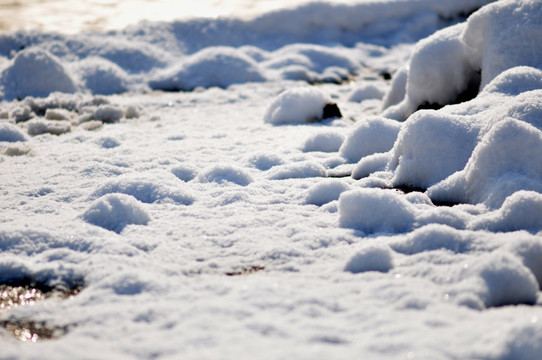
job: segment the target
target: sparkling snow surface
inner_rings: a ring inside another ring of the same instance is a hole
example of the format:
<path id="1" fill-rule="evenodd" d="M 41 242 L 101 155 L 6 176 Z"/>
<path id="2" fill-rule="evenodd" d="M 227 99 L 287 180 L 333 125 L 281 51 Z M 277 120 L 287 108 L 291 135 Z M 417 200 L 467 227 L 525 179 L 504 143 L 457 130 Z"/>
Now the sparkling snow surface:
<path id="1" fill-rule="evenodd" d="M 319 2 L 267 12 L 253 19 L 222 18 L 139 24 L 117 32 L 66 34 L 32 31 L 0 34 L 0 290 L 25 281 L 45 289 L 72 289 L 69 296 L 45 296 L 39 301 L 0 302 L 1 359 L 432 359 L 539 359 L 542 352 L 542 69 L 542 2 L 534 0 L 474 1 L 385 0 L 343 4 Z M 336 103 L 343 117 L 324 118 L 324 106 Z M 4 289 L 0 300 L 14 297 Z"/>

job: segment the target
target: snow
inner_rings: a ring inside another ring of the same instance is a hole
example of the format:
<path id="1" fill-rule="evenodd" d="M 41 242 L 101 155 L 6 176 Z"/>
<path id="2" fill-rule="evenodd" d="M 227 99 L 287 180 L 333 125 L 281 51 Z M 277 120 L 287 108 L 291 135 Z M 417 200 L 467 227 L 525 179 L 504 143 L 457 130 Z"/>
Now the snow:
<path id="1" fill-rule="evenodd" d="M 2 358 L 74 359 L 100 350 L 100 358 L 123 359 L 231 358 L 538 359 L 541 350 L 542 224 L 542 67 L 540 49 L 542 3 L 532 0 L 474 1 L 379 0 L 350 2 L 324 1 L 281 7 L 249 17 L 191 18 L 167 22 L 143 22 L 121 30 L 67 34 L 35 30 L 0 34 L 0 279 L 5 283 L 29 282 L 44 287 L 83 288 L 69 299 L 55 297 L 0 312 Z M 29 322 L 66 329 L 64 335 L 27 345 L 14 339 L 7 324 L 25 325 Z M 328 104 L 336 104 L 342 116 L 324 116 Z"/>
<path id="2" fill-rule="evenodd" d="M 150 221 L 150 216 L 141 206 L 139 202 L 132 196 L 121 194 L 108 194 L 96 200 L 82 215 L 83 220 L 91 224 L 119 233 L 123 230 L 125 226 L 130 224 L 145 225 Z"/>
<path id="3" fill-rule="evenodd" d="M 311 87 L 302 87 L 287 90 L 281 94 L 271 103 L 266 111 L 264 118 L 264 122 L 275 124 L 287 124 L 306 123 L 319 121 L 323 119 L 324 107 L 331 101 L 329 97 L 317 88 Z"/>

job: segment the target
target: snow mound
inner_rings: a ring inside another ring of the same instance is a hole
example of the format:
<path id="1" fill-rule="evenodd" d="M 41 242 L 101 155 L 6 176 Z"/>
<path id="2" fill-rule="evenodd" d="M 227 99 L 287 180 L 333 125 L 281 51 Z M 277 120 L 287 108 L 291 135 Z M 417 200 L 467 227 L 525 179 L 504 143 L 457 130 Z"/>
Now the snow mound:
<path id="1" fill-rule="evenodd" d="M 428 192 L 431 198 L 446 200 L 454 199 L 465 202 L 478 203 L 483 202 L 492 209 L 499 208 L 506 198 L 518 190 L 530 190 L 542 192 L 542 166 L 539 161 L 542 150 L 542 131 L 525 122 L 512 119 L 508 119 L 499 123 L 490 131 L 486 135 L 474 150 L 465 168 L 430 188 Z"/>
<path id="2" fill-rule="evenodd" d="M 348 101 L 355 102 L 361 102 L 365 100 L 372 99 L 381 99 L 385 96 L 386 92 L 382 88 L 382 87 L 374 84 L 368 83 L 369 84 L 364 84 L 352 91 L 348 98 Z"/>
<path id="3" fill-rule="evenodd" d="M 230 85 L 251 82 L 257 82 L 266 81 L 265 77 L 254 60 L 240 51 L 233 48 L 220 46 L 205 49 L 185 59 L 176 67 L 168 69 L 149 82 L 150 88 L 158 90 L 174 91 L 183 90 L 192 90 L 197 87 L 219 87 L 226 88 Z"/>
<path id="4" fill-rule="evenodd" d="M 369 246 L 360 251 L 349 260 L 344 269 L 345 271 L 353 273 L 358 273 L 370 271 L 385 272 L 383 273 L 390 271 L 393 267 L 393 263 L 392 252 L 388 246 Z"/>
<path id="5" fill-rule="evenodd" d="M 384 116 L 403 121 L 419 108 L 439 106 L 466 101 L 472 98 L 500 74 L 506 70 L 521 66 L 529 66 L 542 69 L 542 50 L 532 45 L 538 39 L 542 30 L 542 25 L 539 20 L 542 15 L 542 6 L 539 1 L 529 0 L 527 1 L 502 1 L 488 5 L 473 14 L 466 22 L 439 31 L 417 44 L 407 67 L 407 80 L 405 85 L 402 81 L 393 82 L 390 91 L 393 95 L 394 101 L 385 101 Z M 396 96 L 404 92 L 404 98 L 395 106 Z"/>
<path id="6" fill-rule="evenodd" d="M 78 63 L 75 71 L 83 81 L 86 88 L 90 90 L 92 94 L 98 94 L 107 95 L 125 92 L 128 90 L 128 74 L 120 67 L 116 64 L 105 59 L 97 57 L 90 57 Z"/>
<path id="7" fill-rule="evenodd" d="M 301 87 L 287 90 L 279 95 L 268 107 L 264 116 L 264 122 L 272 124 L 295 124 L 308 123 L 322 120 L 323 116 L 323 110 L 326 105 L 331 102 L 329 97 L 316 87 Z"/>
<path id="8" fill-rule="evenodd" d="M 185 182 L 188 182 L 194 179 L 197 175 L 197 170 L 193 167 L 189 165 L 184 164 L 175 167 L 171 169 L 171 172 L 179 179 Z"/>
<path id="9" fill-rule="evenodd" d="M 120 107 L 111 105 L 101 105 L 94 111 L 93 115 L 94 119 L 107 123 L 119 121 L 123 116 L 123 111 Z"/>
<path id="10" fill-rule="evenodd" d="M 22 99 L 28 96 L 39 97 L 45 97 L 54 92 L 74 93 L 77 89 L 74 81 L 57 57 L 46 51 L 36 48 L 30 48 L 19 52 L 8 67 L 0 74 L 1 79 L 1 83 L 4 88 L 4 98 L 8 100 L 18 99 Z"/>
<path id="11" fill-rule="evenodd" d="M 54 135 L 59 135 L 67 133 L 71 131 L 71 126 L 69 122 L 65 121 L 58 121 L 46 120 L 41 118 L 37 118 L 31 120 L 26 123 L 28 130 L 27 129 L 28 134 L 33 136 L 48 133 Z"/>
<path id="12" fill-rule="evenodd" d="M 385 170 L 390 160 L 390 153 L 378 153 L 361 158 L 352 170 L 351 177 L 358 180 L 367 177 L 371 174 Z"/>
<path id="13" fill-rule="evenodd" d="M 282 180 L 296 178 L 325 177 L 326 175 L 326 169 L 321 165 L 317 163 L 310 161 L 306 161 L 304 162 L 296 163 L 278 166 L 272 168 L 269 172 L 268 178 L 271 180 Z"/>
<path id="14" fill-rule="evenodd" d="M 521 260 L 524 266 L 526 266 L 533 274 L 537 279 L 540 289 L 542 289 L 542 240 L 538 238 L 523 237 L 510 242 L 507 247 L 509 251 Z"/>
<path id="15" fill-rule="evenodd" d="M 117 233 L 120 233 L 128 224 L 145 225 L 151 220 L 149 215 L 139 202 L 132 196 L 121 194 L 109 194 L 99 198 L 86 210 L 82 216 L 83 220 L 89 223 Z"/>
<path id="16" fill-rule="evenodd" d="M 473 246 L 471 240 L 460 231 L 446 225 L 438 224 L 431 224 L 417 229 L 403 238 L 390 244 L 391 248 L 395 251 L 404 254 L 411 255 L 429 251 L 440 250 L 448 250 L 457 253 L 464 253 L 470 251 Z"/>
<path id="17" fill-rule="evenodd" d="M 169 181 L 160 179 L 160 175 L 151 178 L 147 177 L 135 176 L 128 174 L 116 178 L 100 186 L 97 190 L 93 192 L 92 197 L 100 197 L 112 193 L 120 193 L 132 196 L 143 203 L 151 203 L 172 202 L 184 205 L 189 205 L 193 203 L 194 198 L 183 190 Z"/>
<path id="18" fill-rule="evenodd" d="M 316 151 L 325 152 L 338 152 L 344 140 L 344 137 L 341 133 L 332 131 L 325 131 L 313 135 L 306 139 L 304 144 L 302 147 L 302 151 L 307 152 L 312 152 Z"/>
<path id="19" fill-rule="evenodd" d="M 533 41 L 540 38 L 542 27 L 540 20 L 542 16 L 542 2 L 535 0 L 514 1 L 509 0 L 486 5 L 467 19 L 467 26 L 462 38 L 466 46 L 469 60 L 474 68 L 483 70 L 480 87 L 482 89 L 498 75 L 508 69 L 522 65 L 542 68 L 542 48 L 533 45 Z"/>
<path id="20" fill-rule="evenodd" d="M 399 133 L 397 140 L 393 147 L 392 156 L 387 168 L 394 171 L 394 185 L 406 185 L 414 187 L 426 188 L 444 179 L 455 172 L 462 169 L 468 161 L 477 142 L 478 133 L 467 117 L 445 114 L 435 111 L 426 110 L 417 112 L 411 116 Z"/>
<path id="21" fill-rule="evenodd" d="M 521 230 L 527 230 L 535 233 L 542 229 L 542 217 L 539 215 L 542 214 L 542 194 L 532 191 L 518 191 L 507 197 L 500 209 L 479 217 L 469 225 L 474 229 L 483 229 L 495 232 L 505 232 Z"/>
<path id="22" fill-rule="evenodd" d="M 367 189 L 359 189 L 342 193 L 339 199 L 339 223 L 341 227 L 357 229 L 369 234 L 374 233 L 401 233 L 411 230 L 415 221 L 415 210 L 409 202 L 394 191 L 389 190 Z"/>
<path id="23" fill-rule="evenodd" d="M 20 128 L 13 124 L 4 121 L 0 121 L 0 142 L 22 142 L 27 140 L 24 134 L 20 129 Z"/>
<path id="24" fill-rule="evenodd" d="M 270 169 L 275 166 L 283 164 L 282 159 L 278 155 L 270 153 L 258 153 L 250 156 L 247 161 L 250 166 L 262 171 L 266 171 Z"/>
<path id="25" fill-rule="evenodd" d="M 345 139 L 339 151 L 341 156 L 351 163 L 356 163 L 362 158 L 375 153 L 381 153 L 388 152 L 393 146 L 399 132 L 401 128 L 401 124 L 395 121 L 379 117 L 370 117 L 357 122 Z"/>
<path id="26" fill-rule="evenodd" d="M 321 206 L 330 202 L 338 199 L 341 193 L 350 189 L 349 185 L 338 179 L 327 179 L 317 183 L 307 190 L 305 197 L 305 204 L 311 204 Z"/>
<path id="27" fill-rule="evenodd" d="M 478 262 L 472 271 L 474 277 L 482 282 L 482 286 L 479 290 L 479 295 L 485 306 L 486 307 L 493 307 L 509 305 L 526 304 L 532 304 L 536 303 L 539 286 L 534 275 L 528 268 L 523 265 L 519 259 L 507 253 L 495 253 L 488 256 Z"/>
<path id="28" fill-rule="evenodd" d="M 245 171 L 241 168 L 235 166 L 224 164 L 218 164 L 220 165 L 215 165 L 202 170 L 197 176 L 195 180 L 202 183 L 237 184 L 235 185 L 245 186 L 249 185 L 253 180 L 252 176 Z"/>

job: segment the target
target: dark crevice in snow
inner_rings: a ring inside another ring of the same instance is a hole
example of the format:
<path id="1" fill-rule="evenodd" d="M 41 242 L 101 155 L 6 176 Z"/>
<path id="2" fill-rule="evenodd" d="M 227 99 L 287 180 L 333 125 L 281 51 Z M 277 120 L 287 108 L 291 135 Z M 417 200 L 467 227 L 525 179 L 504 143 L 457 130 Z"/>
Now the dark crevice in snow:
<path id="1" fill-rule="evenodd" d="M 395 186 L 393 189 L 397 190 L 405 194 L 416 192 L 425 193 L 426 189 L 419 187 L 412 186 L 408 185 L 398 185 L 400 186 Z M 443 201 L 431 199 L 431 201 L 435 206 L 440 207 L 451 207 L 459 204 L 458 202 L 448 201 Z"/>
<path id="2" fill-rule="evenodd" d="M 480 84 L 481 80 L 480 71 L 470 80 L 466 89 L 461 92 L 457 95 L 456 99 L 450 102 L 445 104 L 425 102 L 421 104 L 417 107 L 416 111 L 428 109 L 429 110 L 438 110 L 447 105 L 451 105 L 458 104 L 469 101 L 477 97 L 480 89 Z"/>
<path id="3" fill-rule="evenodd" d="M 248 275 L 261 271 L 265 270 L 265 266 L 258 265 L 254 265 L 252 266 L 244 267 L 240 269 L 231 271 L 226 273 L 227 276 L 235 276 Z"/>

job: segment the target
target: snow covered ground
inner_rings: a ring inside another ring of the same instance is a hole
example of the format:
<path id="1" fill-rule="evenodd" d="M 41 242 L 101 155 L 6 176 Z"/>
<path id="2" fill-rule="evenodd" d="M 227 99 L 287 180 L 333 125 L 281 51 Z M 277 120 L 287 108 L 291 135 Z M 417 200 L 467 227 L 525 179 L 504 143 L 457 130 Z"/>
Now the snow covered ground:
<path id="1" fill-rule="evenodd" d="M 539 359 L 542 349 L 542 98 L 541 1 L 425 0 L 384 0 L 347 3 L 315 2 L 268 12 L 254 18 L 191 19 L 160 23 L 145 22 L 115 32 L 67 34 L 34 31 L 0 34 L 0 287 L 24 284 L 43 290 L 62 289 L 73 296 L 29 296 L 17 303 L 10 294 L 0 292 L 0 339 L 2 359 L 222 359 L 245 358 L 278 359 Z"/>

